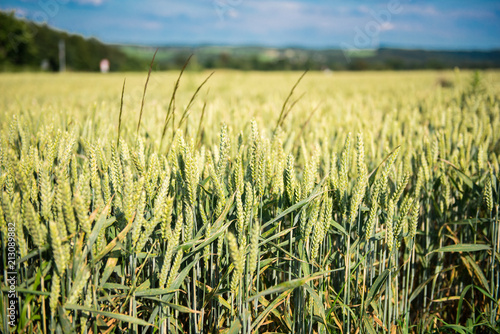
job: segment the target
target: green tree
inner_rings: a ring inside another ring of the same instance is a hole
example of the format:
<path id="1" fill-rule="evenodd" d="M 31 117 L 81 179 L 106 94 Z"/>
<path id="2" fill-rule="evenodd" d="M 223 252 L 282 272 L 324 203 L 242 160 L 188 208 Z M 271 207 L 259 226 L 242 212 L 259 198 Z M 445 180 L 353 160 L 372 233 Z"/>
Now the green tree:
<path id="1" fill-rule="evenodd" d="M 0 12 L 0 39 L 0 62 L 3 66 L 16 65 L 32 65 L 36 64 L 36 59 L 37 51 L 34 44 L 33 35 L 26 22 L 15 18 L 14 12 L 6 13 Z"/>

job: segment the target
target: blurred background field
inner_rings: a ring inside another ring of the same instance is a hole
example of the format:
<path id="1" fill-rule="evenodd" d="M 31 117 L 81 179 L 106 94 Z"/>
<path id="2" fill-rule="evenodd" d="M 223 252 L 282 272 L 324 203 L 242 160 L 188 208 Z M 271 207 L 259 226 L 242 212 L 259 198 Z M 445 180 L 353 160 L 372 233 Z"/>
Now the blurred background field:
<path id="1" fill-rule="evenodd" d="M 296 135 L 311 113 L 316 110 L 302 135 L 313 137 L 325 131 L 335 136 L 347 131 L 355 131 L 368 127 L 378 129 L 384 126 L 384 120 L 397 122 L 411 114 L 417 132 L 427 117 L 434 117 L 436 122 L 446 122 L 447 111 L 441 109 L 442 103 L 454 98 L 471 84 L 473 71 L 413 71 L 409 72 L 339 72 L 333 73 L 309 72 L 300 84 L 297 97 L 301 96 L 284 126 L 287 133 Z M 58 120 L 59 114 L 66 123 L 84 120 L 91 116 L 94 121 L 108 130 L 116 130 L 119 112 L 121 91 L 123 80 L 127 81 L 125 88 L 122 131 L 133 132 L 138 121 L 138 116 L 147 73 L 84 74 L 37 74 L 0 74 L 2 112 L 5 116 L 17 113 Z M 223 70 L 216 70 L 196 99 L 187 122 L 190 129 L 197 127 L 203 105 L 206 101 L 205 123 L 215 126 L 225 123 L 238 132 L 244 129 L 253 118 L 270 132 L 284 101 L 300 73 L 286 72 L 243 72 Z M 147 87 L 143 125 L 143 131 L 156 140 L 160 134 L 159 125 L 163 123 L 178 72 L 153 72 Z M 177 105 L 180 110 L 186 106 L 195 90 L 211 72 L 186 72 L 182 77 L 177 97 Z M 499 74 L 495 71 L 481 72 L 481 85 L 488 88 L 488 92 L 494 96 L 499 90 Z M 217 137 L 217 131 L 205 131 L 212 143 Z"/>

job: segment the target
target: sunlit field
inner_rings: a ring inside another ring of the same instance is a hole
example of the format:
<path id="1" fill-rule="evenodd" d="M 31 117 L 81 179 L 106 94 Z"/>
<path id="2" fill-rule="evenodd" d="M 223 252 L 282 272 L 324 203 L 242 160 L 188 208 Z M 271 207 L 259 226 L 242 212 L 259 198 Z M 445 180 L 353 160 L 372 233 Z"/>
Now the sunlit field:
<path id="1" fill-rule="evenodd" d="M 447 71 L 306 73 L 300 81 L 301 72 L 239 72 L 233 71 L 195 72 L 153 72 L 144 90 L 148 72 L 101 74 L 0 74 L 0 236 L 2 240 L 0 331 L 39 333 L 358 333 L 497 332 L 500 324 L 499 296 L 500 276 L 499 181 L 500 131 L 500 72 Z M 20 314 L 15 328 L 9 326 L 10 272 L 14 272 Z"/>

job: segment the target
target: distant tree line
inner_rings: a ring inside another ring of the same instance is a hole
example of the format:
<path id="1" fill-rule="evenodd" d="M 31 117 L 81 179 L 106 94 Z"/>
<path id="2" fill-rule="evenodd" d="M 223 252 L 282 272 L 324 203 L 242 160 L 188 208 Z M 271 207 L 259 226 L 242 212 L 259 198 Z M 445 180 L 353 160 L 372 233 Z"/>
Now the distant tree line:
<path id="1" fill-rule="evenodd" d="M 337 49 L 321 50 L 314 50 L 298 48 L 234 47 L 201 46 L 195 47 L 167 46 L 159 49 L 155 62 L 155 70 L 177 70 L 181 68 L 190 54 L 194 55 L 190 62 L 189 69 L 194 70 L 224 68 L 242 70 L 258 70 L 263 71 L 286 70 L 396 70 L 466 68 L 477 69 L 500 68 L 500 50 L 488 51 L 432 51 L 383 48 L 376 50 L 357 50 L 353 51 Z M 140 46 L 120 46 L 104 44 L 94 38 L 86 39 L 81 36 L 55 30 L 46 25 L 16 18 L 14 13 L 0 12 L 0 71 L 39 70 L 57 71 L 59 67 L 58 45 L 61 40 L 65 41 L 66 57 L 66 69 L 73 71 L 98 71 L 100 61 L 104 58 L 110 60 L 110 71 L 144 71 L 148 69 L 155 48 Z"/>
<path id="2" fill-rule="evenodd" d="M 58 45 L 61 40 L 65 41 L 66 57 L 66 66 L 68 70 L 79 71 L 98 71 L 100 61 L 104 58 L 110 60 L 110 70 L 115 71 L 144 69 L 144 64 L 139 60 L 128 56 L 117 47 L 104 44 L 94 38 L 86 39 L 81 36 L 55 30 L 44 24 L 40 24 L 16 18 L 13 13 L 0 12 L 0 70 L 38 70 L 43 67 L 50 71 L 57 71 L 59 67 Z"/>
<path id="3" fill-rule="evenodd" d="M 180 69 L 189 55 L 193 54 L 190 64 L 190 69 L 211 69 L 222 68 L 242 70 L 276 71 L 299 70 L 323 70 L 342 71 L 385 70 L 452 69 L 456 67 L 464 69 L 479 69 L 500 68 L 500 51 L 441 51 L 407 50 L 383 48 L 376 50 L 371 50 L 367 55 L 347 55 L 341 50 L 318 50 L 296 49 L 287 53 L 291 49 L 274 49 L 254 47 L 218 47 L 218 52 L 213 52 L 212 47 L 166 47 L 159 50 L 159 55 L 163 49 L 173 56 L 166 58 L 157 58 L 155 62 L 159 69 L 167 70 L 174 69 Z M 143 48 L 144 55 L 139 52 L 134 52 L 135 55 L 143 60 L 150 59 L 154 51 L 149 48 Z M 271 58 L 265 56 L 271 50 L 277 54 Z"/>

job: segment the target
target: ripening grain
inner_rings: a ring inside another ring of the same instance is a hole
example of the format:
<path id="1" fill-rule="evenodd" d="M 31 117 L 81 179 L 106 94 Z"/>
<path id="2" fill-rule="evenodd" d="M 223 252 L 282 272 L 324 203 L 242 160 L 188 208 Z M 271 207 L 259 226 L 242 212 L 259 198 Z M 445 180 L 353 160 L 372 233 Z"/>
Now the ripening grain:
<path id="1" fill-rule="evenodd" d="M 238 332 L 324 333 L 423 332 L 455 329 L 486 332 L 499 327 L 500 245 L 499 213 L 500 81 L 499 73 L 441 73 L 453 81 L 453 88 L 440 87 L 434 72 L 384 73 L 308 73 L 297 86 L 287 105 L 282 105 L 300 73 L 215 72 L 190 104 L 191 98 L 209 73 L 184 73 L 170 110 L 171 93 L 178 73 L 151 73 L 142 110 L 145 74 L 86 75 L 4 74 L 0 76 L 0 206 L 0 234 L 4 254 L 10 224 L 14 225 L 20 308 L 29 312 L 13 331 L 42 332 L 120 332 L 191 333 Z M 0 309 L 1 330 L 8 333 L 6 307 Z M 128 78 L 120 117 L 120 90 L 124 75 Z M 2 275 L 2 291 L 8 290 Z"/>

